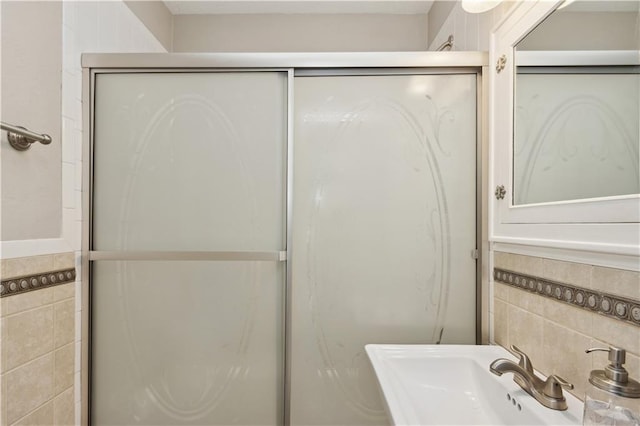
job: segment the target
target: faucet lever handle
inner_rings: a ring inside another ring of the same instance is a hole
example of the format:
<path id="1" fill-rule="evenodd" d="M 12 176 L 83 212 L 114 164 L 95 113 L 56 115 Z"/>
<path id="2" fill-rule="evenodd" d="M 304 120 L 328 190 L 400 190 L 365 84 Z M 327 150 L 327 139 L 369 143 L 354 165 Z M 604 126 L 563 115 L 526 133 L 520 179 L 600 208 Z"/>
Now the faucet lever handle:
<path id="1" fill-rule="evenodd" d="M 533 373 L 534 371 L 531 361 L 527 354 L 525 353 L 516 346 L 515 345 L 511 345 L 511 350 L 516 353 L 519 357 L 519 365 L 525 370 L 530 373 Z"/>
<path id="2" fill-rule="evenodd" d="M 562 388 L 568 389 L 570 390 L 574 388 L 574 385 L 568 382 L 564 379 L 556 375 L 551 375 L 546 380 L 543 392 L 545 396 L 558 399 L 564 399 Z"/>

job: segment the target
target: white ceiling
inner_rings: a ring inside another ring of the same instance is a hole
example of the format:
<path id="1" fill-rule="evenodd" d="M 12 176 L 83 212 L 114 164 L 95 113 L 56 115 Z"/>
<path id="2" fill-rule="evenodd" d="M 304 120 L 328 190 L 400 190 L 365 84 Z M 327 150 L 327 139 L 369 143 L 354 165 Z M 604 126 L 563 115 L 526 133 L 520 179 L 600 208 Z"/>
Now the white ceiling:
<path id="1" fill-rule="evenodd" d="M 363 14 L 426 14 L 431 7 L 434 0 L 284 0 L 280 1 L 260 0 L 201 0 L 197 1 L 165 0 L 164 2 L 173 15 L 195 14 L 304 14 L 352 14 L 356 13 Z"/>

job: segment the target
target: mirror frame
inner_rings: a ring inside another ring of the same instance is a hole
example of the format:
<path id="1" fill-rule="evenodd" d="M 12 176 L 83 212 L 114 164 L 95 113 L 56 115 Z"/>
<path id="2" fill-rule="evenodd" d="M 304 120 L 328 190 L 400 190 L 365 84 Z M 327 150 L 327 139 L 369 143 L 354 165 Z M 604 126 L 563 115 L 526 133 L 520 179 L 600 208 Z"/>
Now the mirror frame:
<path id="1" fill-rule="evenodd" d="M 536 0 L 516 3 L 491 33 L 490 64 L 493 68 L 490 74 L 490 162 L 490 241 L 496 250 L 625 269 L 640 271 L 640 195 L 631 195 L 524 205 L 514 205 L 512 199 L 513 177 L 513 146 L 515 79 L 515 46 L 564 1 Z M 505 187 L 504 199 L 496 199 L 492 191 L 501 185 Z"/>

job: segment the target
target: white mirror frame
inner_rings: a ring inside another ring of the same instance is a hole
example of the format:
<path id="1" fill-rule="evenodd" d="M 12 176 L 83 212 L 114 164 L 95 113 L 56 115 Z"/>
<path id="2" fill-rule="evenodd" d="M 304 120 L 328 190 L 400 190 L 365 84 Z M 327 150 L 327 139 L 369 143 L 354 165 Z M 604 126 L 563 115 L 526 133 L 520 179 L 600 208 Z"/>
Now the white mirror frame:
<path id="1" fill-rule="evenodd" d="M 515 56 L 514 49 L 518 42 L 549 15 L 562 1 L 537 0 L 518 3 L 494 29 L 491 35 L 490 62 L 491 67 L 490 80 L 490 169 L 490 240 L 493 250 L 517 253 L 638 271 L 640 267 L 640 195 L 600 198 L 596 199 L 514 206 L 512 201 L 513 175 L 512 151 L 513 143 Z M 503 185 L 506 191 L 503 199 L 498 200 L 492 191 L 499 185 Z"/>

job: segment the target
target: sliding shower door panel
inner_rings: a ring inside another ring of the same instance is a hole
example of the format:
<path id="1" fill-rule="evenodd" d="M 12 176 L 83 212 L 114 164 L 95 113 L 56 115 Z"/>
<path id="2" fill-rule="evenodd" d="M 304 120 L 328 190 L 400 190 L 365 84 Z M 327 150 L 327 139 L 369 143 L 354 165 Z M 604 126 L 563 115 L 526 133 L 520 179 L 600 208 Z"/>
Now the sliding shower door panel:
<path id="1" fill-rule="evenodd" d="M 297 77 L 295 81 L 295 157 L 292 264 L 291 418 L 294 425 L 358 425 L 387 423 L 378 387 L 363 346 L 369 343 L 475 343 L 475 262 L 471 254 L 476 245 L 476 74 L 424 75 Z"/>
<path id="2" fill-rule="evenodd" d="M 284 184 L 286 153 L 286 73 L 248 73 L 98 74 L 96 84 L 96 109 L 94 163 L 93 250 L 281 250 L 284 246 Z"/>
<path id="3" fill-rule="evenodd" d="M 282 354 L 280 347 L 283 337 L 280 326 L 283 294 L 284 264 L 272 262 L 219 262 L 99 261 L 93 263 L 93 355 L 92 424 L 147 425 L 217 425 L 281 424 L 282 407 Z"/>
<path id="4" fill-rule="evenodd" d="M 92 261 L 92 358 L 91 417 L 94 424 L 199 424 L 281 424 L 283 416 L 283 337 L 285 263 L 275 260 L 252 260 L 251 252 L 277 252 L 285 250 L 287 74 L 278 72 L 228 72 L 220 73 L 131 73 L 97 74 L 95 86 L 95 128 L 94 137 L 92 250 L 98 254 L 108 252 L 121 259 Z M 221 252 L 244 252 L 240 261 L 185 261 L 182 252 Z M 132 260 L 142 251 L 149 260 Z"/>

